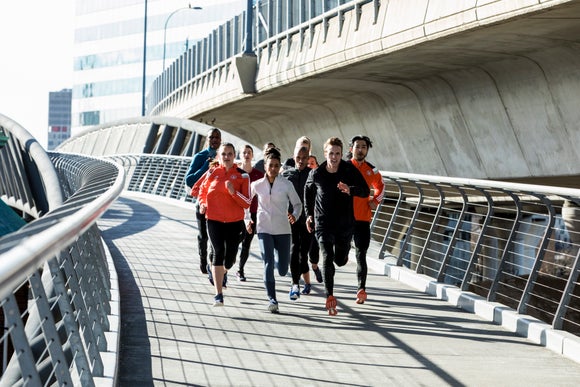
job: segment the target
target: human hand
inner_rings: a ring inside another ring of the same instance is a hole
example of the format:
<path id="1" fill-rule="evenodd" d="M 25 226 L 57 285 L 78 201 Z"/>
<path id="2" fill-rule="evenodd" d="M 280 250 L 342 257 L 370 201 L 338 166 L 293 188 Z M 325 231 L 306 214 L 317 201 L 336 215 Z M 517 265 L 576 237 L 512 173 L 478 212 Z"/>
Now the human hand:
<path id="1" fill-rule="evenodd" d="M 234 186 L 232 182 L 229 180 L 228 180 L 225 182 L 226 188 L 230 194 L 231 195 L 233 195 L 235 192 Z"/>
<path id="2" fill-rule="evenodd" d="M 342 192 L 348 194 L 346 195 L 350 195 L 350 187 L 346 184 L 342 182 L 339 182 L 337 186 L 338 189 Z"/>
<path id="3" fill-rule="evenodd" d="M 314 226 L 313 228 L 314 222 L 313 217 L 311 216 L 309 216 L 306 221 L 307 230 L 310 234 L 311 233 L 314 231 Z"/>

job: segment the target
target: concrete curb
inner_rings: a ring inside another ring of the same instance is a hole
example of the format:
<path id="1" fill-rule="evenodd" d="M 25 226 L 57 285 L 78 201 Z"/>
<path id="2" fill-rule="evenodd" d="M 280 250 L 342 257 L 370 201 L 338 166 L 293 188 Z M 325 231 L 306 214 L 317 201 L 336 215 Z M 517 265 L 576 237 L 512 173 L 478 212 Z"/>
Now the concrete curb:
<path id="1" fill-rule="evenodd" d="M 501 326 L 507 330 L 525 338 L 536 344 L 543 346 L 580 364 L 580 338 L 568 332 L 554 329 L 548 324 L 528 315 L 519 314 L 513 309 L 498 303 L 489 302 L 484 298 L 471 292 L 462 291 L 455 286 L 436 282 L 433 278 L 415 272 L 405 267 L 396 266 L 396 260 L 388 257 L 383 260 L 368 258 L 368 267 L 376 272 L 380 273 L 405 284 L 415 289 L 436 297 L 466 311 L 477 315 L 486 320 Z"/>

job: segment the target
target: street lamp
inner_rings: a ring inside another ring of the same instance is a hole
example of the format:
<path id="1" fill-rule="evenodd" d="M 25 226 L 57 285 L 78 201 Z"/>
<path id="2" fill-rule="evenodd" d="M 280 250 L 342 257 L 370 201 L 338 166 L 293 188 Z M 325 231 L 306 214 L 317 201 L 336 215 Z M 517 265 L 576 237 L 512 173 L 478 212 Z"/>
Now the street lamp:
<path id="1" fill-rule="evenodd" d="M 182 10 L 188 10 L 186 9 L 197 10 L 203 10 L 201 9 L 203 8 L 198 6 L 192 7 L 190 3 L 188 7 L 186 7 L 180 8 L 172 12 L 167 18 L 165 22 L 164 29 L 164 33 L 163 54 L 163 66 L 162 71 L 166 70 L 165 69 L 166 48 L 166 35 L 168 23 L 171 17 L 178 12 Z"/>
<path id="2" fill-rule="evenodd" d="M 145 117 L 145 106 L 146 84 L 146 59 L 147 37 L 147 6 L 148 4 L 146 0 L 144 2 L 144 27 L 143 50 L 143 55 L 142 78 L 142 104 L 141 115 Z"/>

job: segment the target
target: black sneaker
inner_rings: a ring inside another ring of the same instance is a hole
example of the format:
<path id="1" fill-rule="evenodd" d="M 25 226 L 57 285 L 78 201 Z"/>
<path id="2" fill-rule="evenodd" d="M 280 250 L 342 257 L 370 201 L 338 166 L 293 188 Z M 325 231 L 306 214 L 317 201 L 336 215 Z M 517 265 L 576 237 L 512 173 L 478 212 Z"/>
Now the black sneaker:
<path id="1" fill-rule="evenodd" d="M 318 283 L 322 283 L 323 281 L 322 273 L 319 267 L 317 265 L 316 269 L 313 269 L 316 279 Z"/>
<path id="2" fill-rule="evenodd" d="M 224 301 L 223 294 L 222 295 L 221 293 L 215 296 L 214 297 L 214 301 L 213 306 L 216 307 L 220 307 L 224 305 Z"/>
<path id="3" fill-rule="evenodd" d="M 243 272 L 238 271 L 236 274 L 236 276 L 238 280 L 238 281 L 245 282 L 246 280 L 246 278 Z"/>

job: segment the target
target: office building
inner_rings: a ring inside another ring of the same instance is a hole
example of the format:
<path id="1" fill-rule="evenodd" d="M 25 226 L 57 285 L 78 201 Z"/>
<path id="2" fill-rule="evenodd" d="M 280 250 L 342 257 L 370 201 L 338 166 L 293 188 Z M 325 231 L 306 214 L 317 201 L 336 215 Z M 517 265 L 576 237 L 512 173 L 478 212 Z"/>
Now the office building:
<path id="1" fill-rule="evenodd" d="M 143 78 L 148 91 L 153 80 L 181 54 L 196 41 L 204 37 L 225 21 L 243 12 L 248 4 L 245 0 L 194 0 L 190 2 L 182 0 L 77 0 L 75 4 L 74 81 L 72 96 L 72 127 L 74 132 L 83 128 L 127 118 L 142 115 Z M 144 51 L 146 60 L 144 77 L 143 63 Z"/>
<path id="2" fill-rule="evenodd" d="M 48 135 L 47 150 L 54 150 L 59 145 L 71 136 L 71 107 L 72 89 L 62 89 L 64 90 L 53 92 L 49 92 L 48 121 Z"/>

